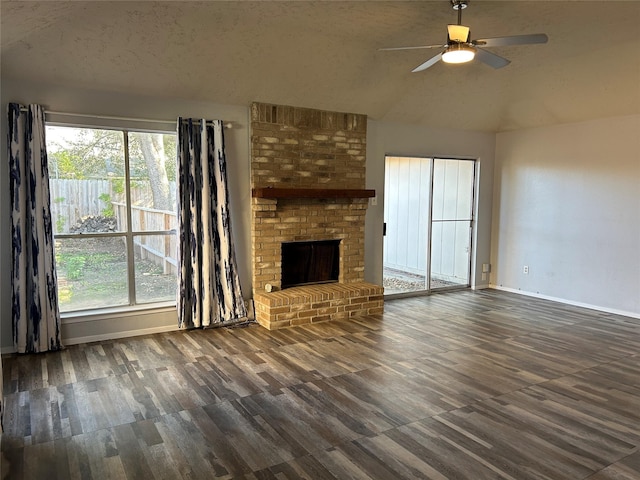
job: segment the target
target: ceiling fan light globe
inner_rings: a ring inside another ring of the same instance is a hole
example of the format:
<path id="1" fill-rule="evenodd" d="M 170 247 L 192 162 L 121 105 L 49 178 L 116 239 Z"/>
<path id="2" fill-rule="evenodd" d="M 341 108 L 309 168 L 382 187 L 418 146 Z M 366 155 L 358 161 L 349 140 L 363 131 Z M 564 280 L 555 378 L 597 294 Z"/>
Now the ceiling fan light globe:
<path id="1" fill-rule="evenodd" d="M 448 46 L 442 55 L 442 61 L 446 63 L 456 64 L 465 63 L 471 61 L 475 56 L 475 48 L 465 45 L 453 44 Z"/>

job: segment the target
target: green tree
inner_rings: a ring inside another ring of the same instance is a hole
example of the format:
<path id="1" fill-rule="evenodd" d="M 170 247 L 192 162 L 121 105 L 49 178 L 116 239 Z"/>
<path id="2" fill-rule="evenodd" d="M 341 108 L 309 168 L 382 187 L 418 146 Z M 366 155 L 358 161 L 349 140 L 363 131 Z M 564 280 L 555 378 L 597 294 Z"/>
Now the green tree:
<path id="1" fill-rule="evenodd" d="M 81 179 L 110 179 L 116 188 L 125 176 L 124 165 L 125 132 L 114 130 L 79 128 L 64 128 L 65 135 L 48 143 L 49 170 L 52 178 Z M 151 133 L 133 132 L 128 135 L 130 177 L 134 186 L 137 181 L 145 183 L 148 181 L 151 189 L 153 208 L 168 210 L 172 209 L 169 181 L 176 181 L 176 136 Z M 119 193 L 115 187 L 114 192 Z"/>
<path id="2" fill-rule="evenodd" d="M 165 152 L 163 138 L 163 134 L 139 133 L 135 133 L 130 136 L 139 147 L 146 165 L 146 170 L 152 191 L 154 208 L 162 210 L 171 210 L 171 201 L 169 183 L 166 170 Z"/>
<path id="3" fill-rule="evenodd" d="M 74 135 L 67 138 L 64 144 L 56 141 L 47 144 L 50 174 L 56 178 L 86 179 L 91 178 L 104 178 L 115 175 L 124 176 L 124 145 L 122 132 L 107 130 L 76 128 L 72 129 Z"/>

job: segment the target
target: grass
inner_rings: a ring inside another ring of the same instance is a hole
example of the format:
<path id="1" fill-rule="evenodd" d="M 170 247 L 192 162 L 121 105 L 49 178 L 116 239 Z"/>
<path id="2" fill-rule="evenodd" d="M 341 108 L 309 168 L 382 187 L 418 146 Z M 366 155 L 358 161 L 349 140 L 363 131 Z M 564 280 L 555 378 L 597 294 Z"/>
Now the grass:
<path id="1" fill-rule="evenodd" d="M 95 308 L 102 308 L 129 304 L 127 257 L 121 243 L 100 241 L 88 241 L 84 239 L 62 242 L 56 245 L 56 263 L 58 282 L 58 295 L 61 312 Z M 136 282 L 138 301 L 171 299 L 174 293 L 176 281 L 175 276 L 162 274 L 162 268 L 149 261 L 136 259 Z"/>

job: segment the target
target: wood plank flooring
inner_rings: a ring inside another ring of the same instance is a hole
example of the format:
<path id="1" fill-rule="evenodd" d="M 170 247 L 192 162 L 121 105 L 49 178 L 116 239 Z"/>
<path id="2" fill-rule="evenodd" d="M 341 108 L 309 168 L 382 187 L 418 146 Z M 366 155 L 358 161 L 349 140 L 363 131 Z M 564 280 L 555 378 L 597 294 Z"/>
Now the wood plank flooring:
<path id="1" fill-rule="evenodd" d="M 55 353 L 4 358 L 5 432 L 2 438 L 2 469 L 8 479 L 335 479 L 558 479 L 623 480 L 640 479 L 640 320 L 490 290 L 447 293 L 386 302 L 384 314 L 353 321 L 338 321 L 270 332 L 260 327 L 178 332 L 73 346 Z"/>

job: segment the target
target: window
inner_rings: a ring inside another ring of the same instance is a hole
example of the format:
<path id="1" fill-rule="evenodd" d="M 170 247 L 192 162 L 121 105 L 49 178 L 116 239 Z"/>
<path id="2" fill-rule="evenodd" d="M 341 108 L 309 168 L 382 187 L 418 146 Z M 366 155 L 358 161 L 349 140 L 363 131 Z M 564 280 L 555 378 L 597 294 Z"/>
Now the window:
<path id="1" fill-rule="evenodd" d="M 50 180 L 50 190 L 60 311 L 65 312 L 171 301 L 175 301 L 177 256 L 176 174 L 176 133 L 157 133 L 64 127 L 48 125 L 46 133 Z"/>

